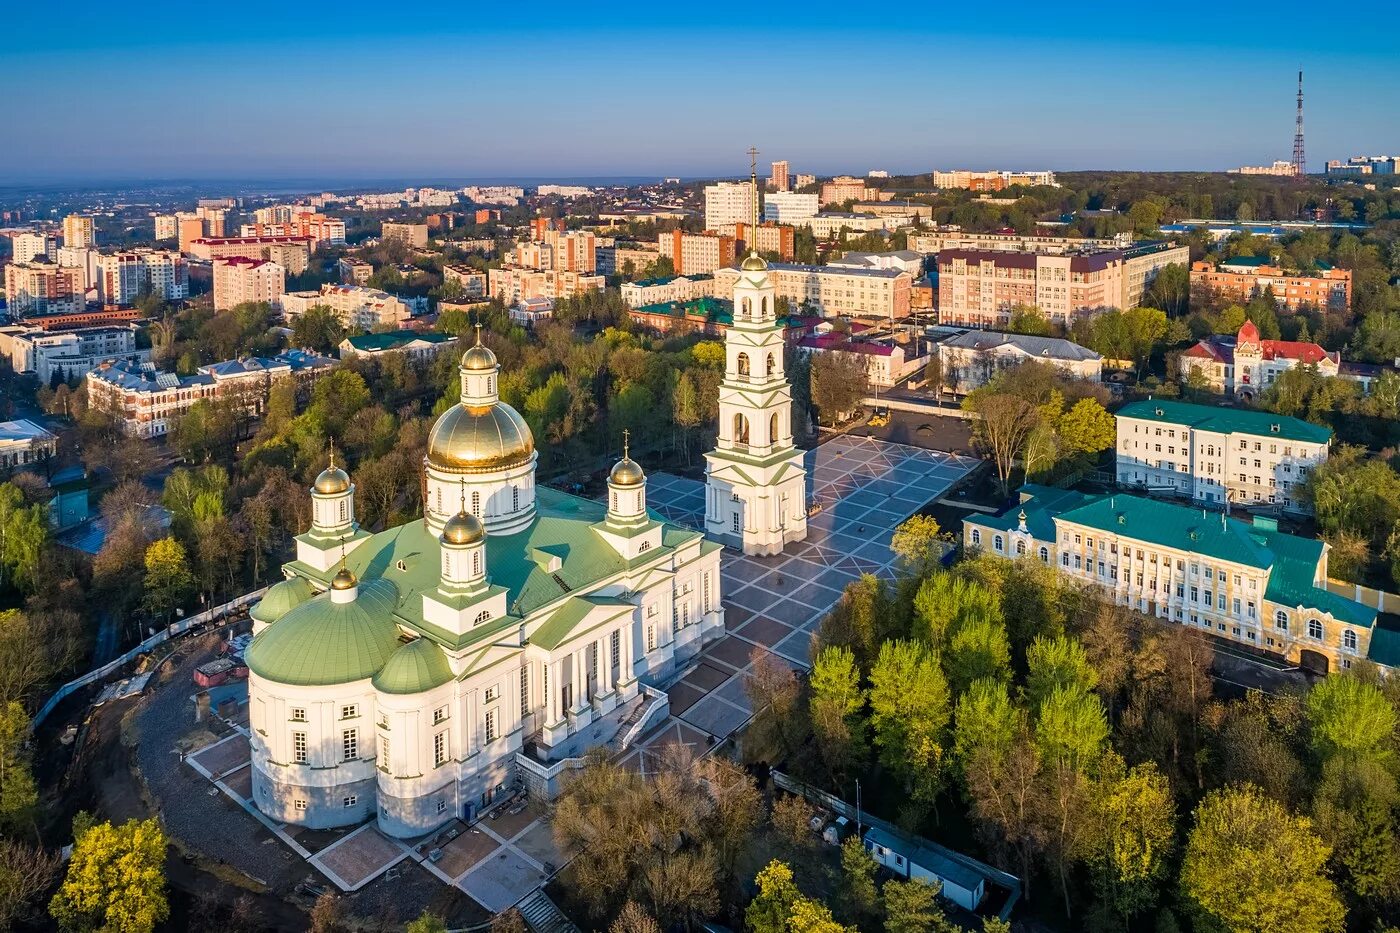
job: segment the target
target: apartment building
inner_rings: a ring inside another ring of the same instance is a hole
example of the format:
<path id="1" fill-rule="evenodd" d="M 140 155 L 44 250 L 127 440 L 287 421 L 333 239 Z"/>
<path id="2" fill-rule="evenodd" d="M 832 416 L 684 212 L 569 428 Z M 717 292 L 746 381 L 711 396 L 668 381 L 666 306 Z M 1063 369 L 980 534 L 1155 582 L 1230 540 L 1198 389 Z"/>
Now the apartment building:
<path id="1" fill-rule="evenodd" d="M 713 297 L 715 289 L 715 280 L 713 275 L 674 276 L 622 283 L 620 295 L 629 309 L 664 303 L 687 302 L 704 297 Z"/>
<path id="2" fill-rule="evenodd" d="M 748 182 L 721 182 L 704 187 L 705 215 L 705 230 L 716 231 L 726 225 L 742 222 L 751 222 L 756 215 L 755 192 Z"/>
<path id="3" fill-rule="evenodd" d="M 193 244 L 200 239 L 213 235 L 208 231 L 204 218 L 183 212 L 177 215 L 177 231 L 178 247 L 181 252 L 192 255 Z"/>
<path id="4" fill-rule="evenodd" d="M 931 220 L 933 216 L 933 205 L 905 200 L 891 200 L 882 201 L 857 201 L 852 206 L 852 213 L 898 216 L 902 217 L 907 216 L 922 220 Z"/>
<path id="5" fill-rule="evenodd" d="M 86 304 L 83 283 L 84 273 L 81 268 L 63 267 L 46 258 L 37 257 L 31 261 L 10 263 L 5 266 L 5 285 L 9 314 L 14 317 L 82 312 Z"/>
<path id="6" fill-rule="evenodd" d="M 878 269 L 895 269 L 907 272 L 912 276 L 917 277 L 923 274 L 924 256 L 920 253 L 909 250 L 898 250 L 885 252 L 869 252 L 853 251 L 842 254 L 839 258 L 830 260 L 825 264 L 831 268 Z"/>
<path id="7" fill-rule="evenodd" d="M 547 271 L 565 271 L 591 274 L 597 270 L 597 240 L 594 233 L 586 231 L 563 232 L 550 226 L 542 230 L 542 235 L 537 239 L 518 244 L 515 249 L 515 264 L 522 267 Z"/>
<path id="8" fill-rule="evenodd" d="M 893 269 L 850 269 L 783 263 L 769 263 L 769 278 L 776 288 L 776 297 L 788 299 L 794 310 L 805 308 L 813 314 L 825 317 L 846 316 L 874 317 L 896 319 L 908 317 L 912 277 L 906 272 Z M 739 269 L 728 267 L 715 272 L 715 296 L 732 301 L 734 286 L 740 275 Z"/>
<path id="9" fill-rule="evenodd" d="M 790 173 L 790 166 L 787 160 L 771 162 L 771 172 L 768 187 L 775 192 L 787 192 L 790 187 L 791 178 Z"/>
<path id="10" fill-rule="evenodd" d="M 747 254 L 752 248 L 765 255 L 775 254 L 779 261 L 792 261 L 795 257 L 795 228 L 791 225 L 764 222 L 755 228 L 750 223 L 740 223 L 723 227 L 718 233 L 734 237 L 736 256 Z"/>
<path id="11" fill-rule="evenodd" d="M 282 295 L 280 305 L 284 318 L 290 322 L 315 307 L 326 307 L 335 313 L 342 325 L 368 331 L 380 327 L 396 328 L 412 317 L 412 308 L 401 299 L 383 291 L 362 286 L 327 284 L 322 285 L 319 291 L 293 292 Z"/>
<path id="12" fill-rule="evenodd" d="M 815 185 L 817 180 L 815 174 L 810 174 L 798 173 L 795 178 L 794 185 L 795 190 L 809 187 Z"/>
<path id="13" fill-rule="evenodd" d="M 279 264 L 270 260 L 231 257 L 215 260 L 213 264 L 213 302 L 215 311 L 226 310 L 243 303 L 262 302 L 277 306 L 286 290 L 286 269 Z"/>
<path id="14" fill-rule="evenodd" d="M 99 285 L 101 253 L 94 247 L 76 248 L 64 246 L 58 248 L 56 261 L 59 266 L 82 270 L 81 282 L 84 290 L 97 289 Z"/>
<path id="15" fill-rule="evenodd" d="M 818 195 L 810 193 L 802 194 L 790 191 L 776 191 L 765 194 L 763 201 L 763 211 L 762 216 L 764 221 L 783 224 L 792 224 L 798 221 L 815 216 L 820 211 L 820 199 Z M 749 218 L 743 218 L 743 222 L 748 222 Z"/>
<path id="16" fill-rule="evenodd" d="M 972 330 L 941 342 L 938 346 L 943 389 L 958 395 L 966 395 L 989 382 L 1000 372 L 1030 361 L 1052 365 L 1067 377 L 1098 383 L 1102 372 L 1102 358 L 1100 354 L 1065 339 L 977 330 Z"/>
<path id="17" fill-rule="evenodd" d="M 1299 492 L 1312 469 L 1327 460 L 1332 433 L 1329 429 L 1294 418 L 1253 410 L 1223 408 L 1165 400 L 1149 400 L 1127 404 L 1117 412 L 1116 471 L 1119 485 L 1176 495 L 1222 508 L 1228 503 L 1306 514 L 1311 510 Z"/>
<path id="18" fill-rule="evenodd" d="M 1256 515 L 1250 523 L 1194 507 L 1119 493 L 1088 494 L 1028 484 L 1020 489 L 1020 503 L 998 516 L 976 514 L 963 519 L 963 546 L 1015 559 L 1039 560 L 1075 582 L 1093 585 L 1119 605 L 1284 658 L 1289 662 L 1323 672 L 1348 668 L 1365 657 L 1389 666 L 1400 662 L 1392 632 L 1375 640 L 1377 611 L 1328 589 L 1328 544 L 1279 532 L 1276 520 Z"/>
<path id="19" fill-rule="evenodd" d="M 83 249 L 96 246 L 94 218 L 88 215 L 70 214 L 64 217 L 62 224 L 63 243 L 66 247 Z"/>
<path id="20" fill-rule="evenodd" d="M 151 366 L 124 362 L 105 364 L 86 375 L 85 384 L 90 407 L 113 414 L 118 419 L 125 434 L 132 437 L 149 438 L 167 435 L 173 422 L 201 400 L 233 401 L 255 418 L 263 413 L 271 385 L 282 379 L 312 379 L 334 367 L 337 361 L 293 349 L 271 358 L 249 357 L 200 367 L 194 375 L 186 376 L 156 371 Z"/>
<path id="21" fill-rule="evenodd" d="M 502 267 L 488 271 L 488 289 L 490 296 L 511 304 L 532 298 L 547 298 L 553 301 L 578 295 L 588 291 L 603 291 L 606 281 L 604 276 L 565 271 L 525 269 L 517 267 Z"/>
<path id="22" fill-rule="evenodd" d="M 816 238 L 823 239 L 835 237 L 846 231 L 861 233 L 882 231 L 889 232 L 914 223 L 913 216 L 902 214 L 880 215 L 837 212 L 823 212 L 807 218 L 796 220 L 795 225 L 809 227 Z"/>
<path id="23" fill-rule="evenodd" d="M 189 296 L 188 262 L 182 254 L 174 250 L 136 249 L 97 256 L 97 285 L 101 302 L 110 305 L 131 305 L 145 289 L 166 300 L 183 300 Z"/>
<path id="24" fill-rule="evenodd" d="M 1050 320 L 1068 326 L 1074 319 L 1110 309 L 1125 309 L 1137 306 L 1156 275 L 1169 264 L 1188 264 L 1189 248 L 1165 242 L 1148 242 L 1125 249 L 1104 249 L 1062 253 L 969 249 L 945 249 L 938 253 L 939 313 L 941 323 L 1003 330 L 1016 306 L 1035 306 Z"/>
<path id="25" fill-rule="evenodd" d="M 936 171 L 932 173 L 934 186 L 940 189 L 957 189 L 975 191 L 998 191 L 1014 185 L 1035 186 L 1056 186 L 1054 173 L 1049 171 L 1014 172 L 1002 171 L 977 171 L 956 170 L 952 171 Z"/>
<path id="26" fill-rule="evenodd" d="M 821 186 L 819 200 L 821 206 L 843 203 L 847 201 L 880 200 L 880 189 L 868 186 L 865 180 L 851 176 L 837 176 L 828 182 L 824 182 Z"/>
<path id="27" fill-rule="evenodd" d="M 1090 249 L 1126 248 L 1132 245 L 1131 235 L 1125 234 L 1108 238 L 1089 238 L 1011 234 L 971 233 L 954 227 L 941 229 L 926 233 L 911 233 L 908 239 L 908 248 L 926 254 L 936 254 L 948 249 L 990 250 L 1055 254 Z"/>
<path id="28" fill-rule="evenodd" d="M 195 258 L 210 262 L 215 259 L 228 258 L 264 259 L 273 261 L 284 267 L 289 275 L 301 275 L 309 265 L 309 256 L 314 243 L 309 236 L 261 236 L 255 237 L 221 238 L 198 238 L 190 242 L 187 252 Z"/>
<path id="29" fill-rule="evenodd" d="M 658 256 L 670 259 L 677 274 L 682 275 L 713 273 L 722 267 L 734 264 L 736 255 L 736 245 L 734 236 L 711 231 L 698 234 L 676 230 L 658 235 Z"/>
<path id="30" fill-rule="evenodd" d="M 362 285 L 368 282 L 374 271 L 373 265 L 366 261 L 352 257 L 341 257 L 337 262 L 337 275 L 341 284 Z"/>
<path id="31" fill-rule="evenodd" d="M 643 274 L 655 264 L 660 256 L 659 247 L 651 244 L 618 242 L 611 249 L 612 273 L 628 277 L 632 277 Z M 600 255 L 600 272 L 604 271 L 601 267 L 603 259 Z"/>
<path id="32" fill-rule="evenodd" d="M 1227 173 L 1246 175 L 1293 177 L 1296 173 L 1296 167 L 1291 161 L 1277 160 L 1268 166 L 1242 166 L 1238 168 L 1227 170 Z"/>
<path id="33" fill-rule="evenodd" d="M 454 282 L 462 287 L 462 298 L 485 298 L 488 293 L 488 276 L 486 272 L 463 264 L 448 264 L 443 267 L 444 283 Z"/>
<path id="34" fill-rule="evenodd" d="M 894 385 L 912 370 L 914 363 L 908 359 L 904 345 L 888 341 L 877 341 L 854 339 L 848 334 L 829 330 L 801 338 L 796 344 L 798 351 L 808 356 L 827 354 L 852 359 L 858 362 L 864 369 L 868 383 L 873 386 L 889 387 Z"/>
<path id="35" fill-rule="evenodd" d="M 12 236 L 12 262 L 19 264 L 28 263 L 40 258 L 52 261 L 57 260 L 58 241 L 54 236 L 40 232 L 24 232 Z"/>
<path id="36" fill-rule="evenodd" d="M 386 242 L 399 242 L 411 247 L 426 247 L 428 243 L 429 231 L 426 223 L 406 223 L 384 222 L 381 227 L 381 241 Z"/>
<path id="37" fill-rule="evenodd" d="M 153 236 L 157 242 L 171 240 L 177 240 L 179 235 L 179 219 L 174 215 L 154 215 L 153 220 L 154 229 Z"/>
<path id="38" fill-rule="evenodd" d="M 92 327 L 60 332 L 54 332 L 23 325 L 0 327 L 0 357 L 7 359 L 15 373 L 33 373 L 41 383 L 48 384 L 55 375 L 65 381 L 82 375 L 106 361 L 144 362 L 150 358 L 150 348 L 137 348 L 135 325 Z"/>
<path id="39" fill-rule="evenodd" d="M 1210 290 L 1220 295 L 1244 301 L 1271 289 L 1277 307 L 1294 312 L 1310 308 L 1340 310 L 1349 309 L 1351 300 L 1351 271 L 1328 267 L 1311 274 L 1289 273 L 1261 258 L 1237 257 L 1214 266 L 1205 260 L 1191 264 L 1190 285 L 1193 292 Z"/>
<path id="40" fill-rule="evenodd" d="M 314 250 L 322 245 L 337 246 L 345 244 L 346 225 L 343 220 L 313 212 L 305 213 L 293 213 L 284 220 L 272 221 L 257 221 L 251 224 L 243 224 L 240 228 L 240 237 L 298 236 L 311 238 L 310 248 Z"/>

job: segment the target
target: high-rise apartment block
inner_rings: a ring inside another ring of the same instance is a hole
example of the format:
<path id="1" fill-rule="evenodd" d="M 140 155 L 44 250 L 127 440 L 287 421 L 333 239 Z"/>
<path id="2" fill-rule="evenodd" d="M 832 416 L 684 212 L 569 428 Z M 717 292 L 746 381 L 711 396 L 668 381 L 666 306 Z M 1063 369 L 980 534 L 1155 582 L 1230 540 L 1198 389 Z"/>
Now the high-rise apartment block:
<path id="1" fill-rule="evenodd" d="M 154 229 L 154 238 L 157 242 L 177 239 L 179 235 L 179 219 L 174 215 L 155 215 L 153 219 Z"/>
<path id="2" fill-rule="evenodd" d="M 194 242 L 206 237 L 206 227 L 205 222 L 202 218 L 181 213 L 177 215 L 177 233 L 180 252 L 190 253 Z"/>
<path id="3" fill-rule="evenodd" d="M 278 304 L 285 291 L 286 270 L 280 264 L 267 260 L 233 257 L 213 261 L 213 298 L 215 311 L 230 309 L 242 303 L 259 302 Z"/>
<path id="4" fill-rule="evenodd" d="M 130 306 L 145 289 L 166 300 L 181 300 L 189 296 L 187 260 L 176 250 L 137 249 L 102 255 L 97 259 L 98 273 L 96 283 L 101 301 L 107 305 Z"/>
<path id="5" fill-rule="evenodd" d="M 879 190 L 866 185 L 865 180 L 851 176 L 838 176 L 829 182 L 824 183 L 821 188 L 820 197 L 820 205 L 839 204 L 848 201 L 879 200 Z"/>
<path id="6" fill-rule="evenodd" d="M 735 258 L 735 238 L 731 235 L 710 232 L 694 234 L 676 230 L 660 234 L 658 238 L 659 256 L 671 259 L 676 275 L 689 275 L 711 273 L 725 266 L 733 265 Z"/>
<path id="7" fill-rule="evenodd" d="M 766 272 L 777 297 L 786 299 L 794 312 L 820 315 L 825 317 L 846 316 L 870 317 L 891 320 L 907 317 L 910 310 L 912 275 L 899 269 L 856 269 L 781 263 L 769 263 Z M 736 285 L 742 278 L 742 270 L 730 267 L 715 271 L 715 297 L 731 300 Z"/>
<path id="8" fill-rule="evenodd" d="M 200 238 L 191 242 L 187 251 L 192 257 L 211 262 L 216 259 L 238 257 L 252 259 L 267 259 L 282 265 L 290 275 L 298 275 L 305 271 L 309 263 L 309 255 L 312 244 L 311 238 L 302 236 L 265 236 L 261 237 L 217 238 Z"/>
<path id="9" fill-rule="evenodd" d="M 785 192 L 790 189 L 790 170 L 788 160 L 772 162 L 769 186 L 772 191 Z"/>
<path id="10" fill-rule="evenodd" d="M 786 224 L 791 224 L 816 215 L 821 207 L 818 194 L 803 194 L 787 191 L 780 191 L 765 194 L 763 208 L 763 219 L 767 221 Z M 745 218 L 740 222 L 749 222 L 749 218 Z"/>
<path id="11" fill-rule="evenodd" d="M 408 223 L 384 222 L 381 227 L 381 241 L 386 242 L 399 242 L 410 247 L 426 247 L 428 243 L 428 228 L 426 223 Z"/>
<path id="12" fill-rule="evenodd" d="M 813 174 L 797 174 L 795 178 L 794 188 L 799 190 L 816 184 L 816 176 Z"/>
<path id="13" fill-rule="evenodd" d="M 751 222 L 756 213 L 756 192 L 747 182 L 721 182 L 704 187 L 705 205 L 705 229 L 715 231 L 724 225 L 742 222 Z"/>
<path id="14" fill-rule="evenodd" d="M 1063 236 L 1041 236 L 1014 234 L 965 232 L 956 227 L 938 229 L 930 233 L 910 233 L 907 247 L 920 253 L 936 254 L 949 249 L 962 249 L 1008 251 L 1026 251 L 1044 253 L 1061 253 L 1094 248 L 1126 248 L 1132 245 L 1131 235 L 1124 234 L 1109 238 L 1087 238 Z"/>
<path id="15" fill-rule="evenodd" d="M 517 245 L 515 253 L 517 265 L 531 269 L 591 273 L 595 272 L 597 267 L 597 246 L 595 233 L 585 231 L 562 232 L 554 226 L 540 228 L 540 237 Z"/>
<path id="16" fill-rule="evenodd" d="M 953 171 L 936 171 L 932 172 L 934 187 L 942 189 L 960 189 L 981 192 L 999 191 L 1014 185 L 1033 186 L 1056 186 L 1054 173 L 1049 171 L 1014 172 L 1004 171 L 976 171 L 957 170 Z"/>
<path id="17" fill-rule="evenodd" d="M 25 232 L 17 234 L 12 238 L 13 261 L 17 263 L 27 263 L 39 258 L 43 258 L 52 261 L 56 260 L 58 245 L 56 238 L 46 233 Z"/>
<path id="18" fill-rule="evenodd" d="M 557 270 L 537 270 L 514 267 L 502 267 L 488 271 L 488 290 L 491 296 L 510 304 L 533 298 L 546 298 L 552 300 L 573 297 L 589 291 L 602 291 L 606 283 L 605 276 Z"/>
<path id="19" fill-rule="evenodd" d="M 57 250 L 57 265 L 78 269 L 82 272 L 81 283 L 84 290 L 97 287 L 99 280 L 99 269 L 101 253 L 94 247 L 78 248 L 63 246 Z"/>
<path id="20" fill-rule="evenodd" d="M 967 249 L 948 249 L 938 253 L 939 322 L 990 329 L 1004 329 L 1017 306 L 1034 306 L 1048 319 L 1067 326 L 1075 319 L 1111 309 L 1127 309 L 1137 306 L 1156 275 L 1169 264 L 1188 265 L 1189 248 L 1166 242 L 1147 242 L 1125 249 L 1103 249 L 1061 253 Z"/>
<path id="21" fill-rule="evenodd" d="M 71 214 L 64 217 L 62 227 L 64 245 L 73 248 L 87 248 L 95 245 L 96 241 L 93 217 L 87 215 Z"/>
<path id="22" fill-rule="evenodd" d="M 396 328 L 411 317 L 412 309 L 400 298 L 380 290 L 361 286 L 323 284 L 319 291 L 293 292 L 282 295 L 280 303 L 284 316 L 289 322 L 315 307 L 322 306 L 329 308 L 344 326 L 370 330 L 380 327 Z"/>
<path id="23" fill-rule="evenodd" d="M 791 261 L 795 255 L 795 228 L 789 224 L 763 223 L 756 228 L 748 223 L 741 223 L 722 228 L 720 232 L 734 237 L 736 254 L 743 254 L 755 250 L 763 254 L 774 254 L 779 261 Z"/>
<path id="24" fill-rule="evenodd" d="M 63 267 L 44 257 L 36 257 L 33 261 L 7 264 L 5 268 L 5 284 L 9 315 L 13 317 L 81 312 L 85 307 L 82 269 Z"/>

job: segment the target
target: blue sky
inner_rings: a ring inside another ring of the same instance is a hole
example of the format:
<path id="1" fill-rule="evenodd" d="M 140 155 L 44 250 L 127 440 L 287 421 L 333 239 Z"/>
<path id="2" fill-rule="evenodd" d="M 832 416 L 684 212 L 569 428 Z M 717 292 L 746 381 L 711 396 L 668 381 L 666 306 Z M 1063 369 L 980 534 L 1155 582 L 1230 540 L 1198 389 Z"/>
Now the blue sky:
<path id="1" fill-rule="evenodd" d="M 1400 149 L 1400 32 L 1373 18 L 1348 25 L 1320 21 L 1317 3 L 1240 10 L 1163 4 L 987 5 L 772 3 L 727 7 L 722 20 L 712 4 L 558 4 L 551 2 L 370 4 L 349 0 L 332 8 L 255 0 L 228 14 L 224 5 L 153 0 L 136 5 L 73 1 L 62 10 L 30 2 L 8 12 L 0 125 L 9 128 L 0 147 L 0 182 L 140 178 L 357 178 L 739 174 L 746 169 L 745 147 L 756 144 L 762 161 L 787 157 L 796 171 L 913 172 L 939 168 L 1097 168 L 1210 170 L 1290 158 L 1295 70 L 1307 70 L 1308 163 Z"/>

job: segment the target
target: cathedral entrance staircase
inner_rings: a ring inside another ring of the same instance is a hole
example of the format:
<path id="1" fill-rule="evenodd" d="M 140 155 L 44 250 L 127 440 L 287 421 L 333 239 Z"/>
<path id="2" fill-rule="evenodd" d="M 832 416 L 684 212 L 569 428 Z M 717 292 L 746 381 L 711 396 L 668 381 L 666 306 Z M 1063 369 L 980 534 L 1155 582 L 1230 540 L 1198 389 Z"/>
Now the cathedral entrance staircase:
<path id="1" fill-rule="evenodd" d="M 529 929 L 534 933 L 580 933 L 579 928 L 571 922 L 552 900 L 548 897 L 542 889 L 537 889 L 521 901 L 517 907 Z"/>

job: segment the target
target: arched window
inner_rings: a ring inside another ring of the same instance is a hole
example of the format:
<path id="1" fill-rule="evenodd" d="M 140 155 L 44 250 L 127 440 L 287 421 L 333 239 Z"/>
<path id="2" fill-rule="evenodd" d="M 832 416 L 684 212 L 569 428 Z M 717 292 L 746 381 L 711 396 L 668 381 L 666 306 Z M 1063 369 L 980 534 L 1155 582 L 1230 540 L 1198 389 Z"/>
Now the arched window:
<path id="1" fill-rule="evenodd" d="M 972 530 L 971 538 L 973 545 L 980 545 L 981 541 L 981 532 L 977 528 Z"/>
<path id="2" fill-rule="evenodd" d="M 435 491 L 436 509 L 440 514 L 443 508 L 442 491 L 441 487 L 438 487 Z"/>
<path id="3" fill-rule="evenodd" d="M 769 312 L 769 300 L 766 296 L 761 299 L 761 312 L 766 317 Z"/>
<path id="4" fill-rule="evenodd" d="M 481 513 L 481 496 L 479 491 L 473 491 L 471 495 L 471 510 L 474 515 L 480 517 Z"/>
<path id="5" fill-rule="evenodd" d="M 751 299 L 747 298 L 744 298 L 741 305 L 741 318 L 748 318 L 752 317 L 752 310 Z"/>
<path id="6" fill-rule="evenodd" d="M 1003 550 L 1004 540 L 1002 535 L 999 534 L 994 536 L 994 550 L 1001 552 Z"/>
<path id="7" fill-rule="evenodd" d="M 1039 548 L 1039 556 L 1043 563 L 1049 563 L 1049 555 L 1048 548 L 1044 546 Z"/>
<path id="8" fill-rule="evenodd" d="M 747 353 L 740 352 L 736 359 L 738 374 L 745 377 L 750 374 L 750 361 Z"/>
<path id="9" fill-rule="evenodd" d="M 495 393 L 495 376 L 493 375 L 487 377 L 487 393 Z"/>
<path id="10" fill-rule="evenodd" d="M 765 375 L 771 377 L 775 371 L 775 361 L 774 357 L 771 353 L 767 355 L 766 364 L 766 370 Z"/>
<path id="11" fill-rule="evenodd" d="M 768 441 L 770 445 L 778 443 L 779 423 L 778 413 L 773 413 L 770 418 L 769 433 Z"/>
<path id="12" fill-rule="evenodd" d="M 743 414 L 735 414 L 734 419 L 734 443 L 744 445 L 749 444 L 749 426 L 747 420 Z"/>
<path id="13" fill-rule="evenodd" d="M 1026 546 L 1024 541 L 1018 540 L 1016 544 L 1016 554 L 1019 556 L 1023 556 L 1026 552 Z"/>
<path id="14" fill-rule="evenodd" d="M 1276 612 L 1275 621 L 1275 626 L 1278 631 L 1287 632 L 1289 627 L 1289 619 L 1286 611 L 1281 609 Z"/>
<path id="15" fill-rule="evenodd" d="M 639 553 L 644 552 L 650 549 L 652 545 L 650 541 L 644 541 L 639 547 Z"/>
<path id="16" fill-rule="evenodd" d="M 1313 619 L 1308 621 L 1308 635 L 1310 639 L 1321 641 L 1324 636 L 1324 630 L 1321 621 Z"/>
<path id="17" fill-rule="evenodd" d="M 491 614 L 489 610 L 483 610 L 474 619 L 474 625 L 478 625 L 486 622 L 490 620 Z"/>
<path id="18" fill-rule="evenodd" d="M 1357 636 L 1354 630 L 1348 629 L 1343 632 L 1342 643 L 1344 649 L 1348 651 L 1356 651 L 1358 644 Z"/>

